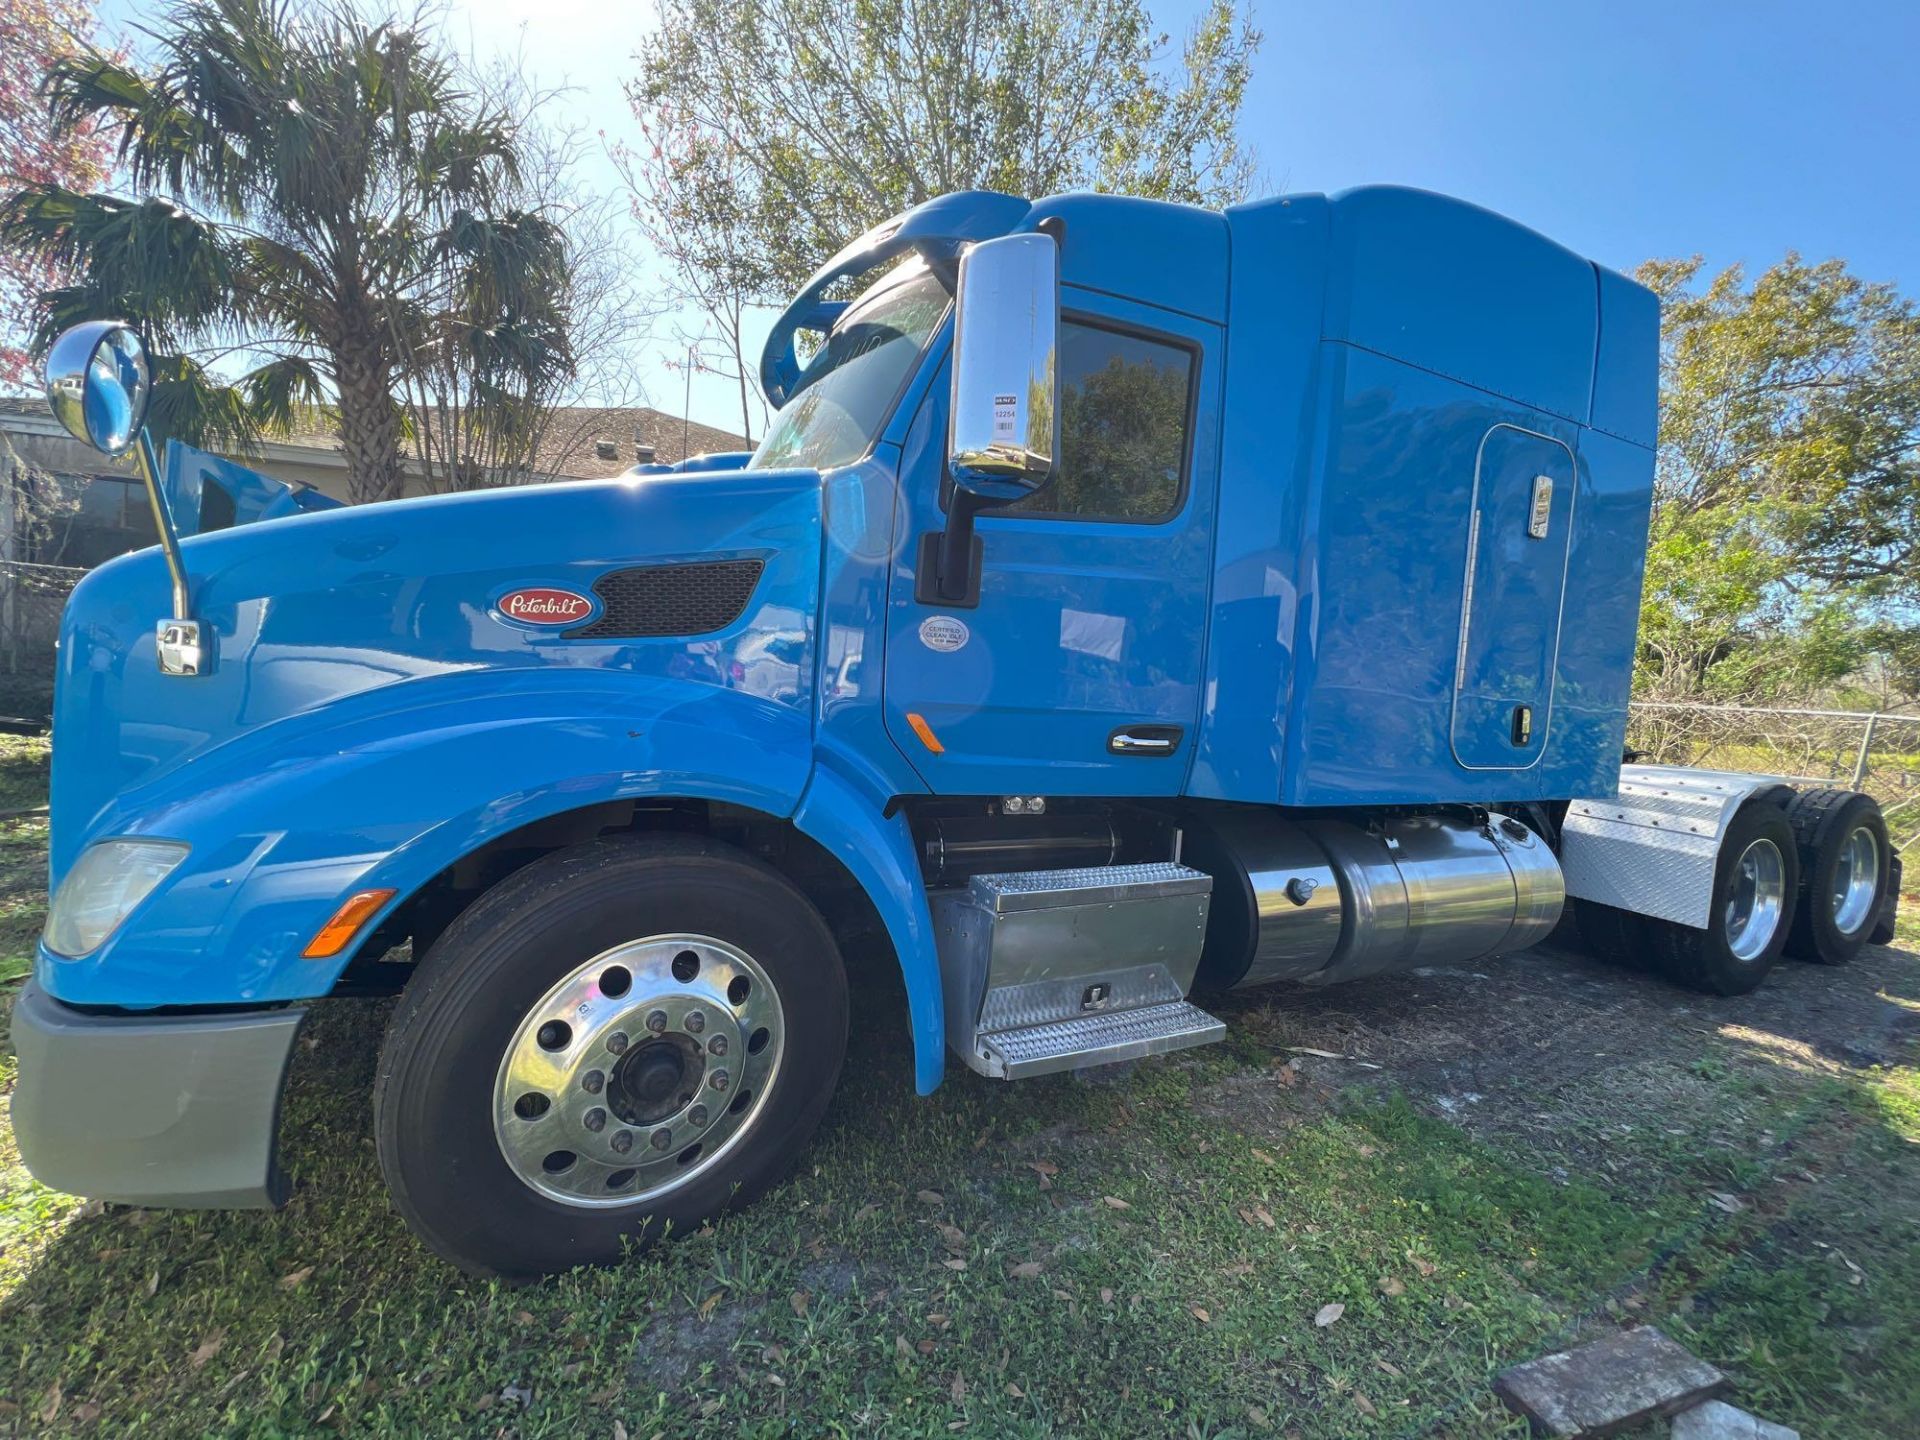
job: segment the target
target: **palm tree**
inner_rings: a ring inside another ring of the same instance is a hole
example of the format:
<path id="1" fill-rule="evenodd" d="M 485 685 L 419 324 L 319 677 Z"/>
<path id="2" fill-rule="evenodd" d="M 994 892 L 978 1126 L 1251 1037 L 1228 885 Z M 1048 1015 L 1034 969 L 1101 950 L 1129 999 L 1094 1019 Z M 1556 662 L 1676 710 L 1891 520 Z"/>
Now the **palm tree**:
<path id="1" fill-rule="evenodd" d="M 518 119 L 472 91 L 455 62 L 414 23 L 373 23 L 342 0 L 323 8 L 280 0 L 177 0 L 150 31 L 155 63 L 143 68 L 95 52 L 56 64 L 45 85 L 55 127 L 64 132 L 95 123 L 117 138 L 119 170 L 136 198 L 35 184 L 0 202 L 0 238 L 78 278 L 41 298 L 45 336 L 78 320 L 112 314 L 139 324 L 155 357 L 154 428 L 192 442 L 247 445 L 315 403 L 334 408 L 355 501 L 400 494 L 404 431 L 421 447 L 480 434 L 482 453 L 499 454 L 498 432 L 527 428 L 526 406 L 572 368 L 565 313 L 567 246 L 557 225 L 537 209 L 519 209 Z M 463 416 L 458 425 L 408 425 L 422 394 Z M 223 361 L 251 367 L 235 385 L 220 384 L 206 366 Z"/>

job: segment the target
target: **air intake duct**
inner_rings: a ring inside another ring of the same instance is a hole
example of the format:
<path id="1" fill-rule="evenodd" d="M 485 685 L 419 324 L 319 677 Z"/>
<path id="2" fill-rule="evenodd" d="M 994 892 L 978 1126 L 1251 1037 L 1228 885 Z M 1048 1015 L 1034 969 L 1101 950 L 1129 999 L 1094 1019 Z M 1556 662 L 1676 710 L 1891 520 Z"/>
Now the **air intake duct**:
<path id="1" fill-rule="evenodd" d="M 1566 892 L 1558 861 L 1544 841 L 1517 819 L 1489 812 L 1483 824 L 1464 813 L 1391 816 L 1363 823 L 1330 817 L 1294 821 L 1252 808 L 1209 812 L 1187 824 L 1184 862 L 1214 876 L 1214 894 L 1196 988 L 1216 990 L 1287 980 L 1324 984 L 1418 966 L 1460 962 L 1525 948 L 1544 939 L 1559 919 Z"/>

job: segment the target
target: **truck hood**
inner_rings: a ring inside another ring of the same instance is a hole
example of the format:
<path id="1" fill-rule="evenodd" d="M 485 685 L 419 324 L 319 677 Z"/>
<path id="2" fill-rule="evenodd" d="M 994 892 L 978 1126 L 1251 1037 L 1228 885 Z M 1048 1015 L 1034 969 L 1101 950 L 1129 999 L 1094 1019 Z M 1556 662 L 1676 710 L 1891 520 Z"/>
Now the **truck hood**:
<path id="1" fill-rule="evenodd" d="M 214 639 L 212 671 L 195 677 L 163 676 L 154 658 L 155 625 L 169 609 L 167 571 L 156 548 L 100 566 L 75 589 L 64 614 L 55 687 L 51 867 L 56 884 L 85 844 L 109 834 L 163 834 L 168 799 L 193 792 L 197 778 L 229 780 L 234 763 L 264 767 L 290 747 L 310 746 L 331 710 L 392 704 L 399 711 L 456 675 L 580 667 L 645 685 L 654 675 L 748 689 L 767 703 L 809 704 L 809 666 L 767 664 L 765 652 L 811 654 L 820 556 L 821 476 L 810 469 L 632 477 L 505 489 L 303 513 L 191 538 L 182 543 L 197 615 Z M 697 635 L 658 635 L 645 619 L 582 629 L 602 615 L 617 571 L 724 560 L 759 561 L 758 578 L 737 619 Z M 552 600 L 553 592 L 584 598 L 587 607 Z"/>

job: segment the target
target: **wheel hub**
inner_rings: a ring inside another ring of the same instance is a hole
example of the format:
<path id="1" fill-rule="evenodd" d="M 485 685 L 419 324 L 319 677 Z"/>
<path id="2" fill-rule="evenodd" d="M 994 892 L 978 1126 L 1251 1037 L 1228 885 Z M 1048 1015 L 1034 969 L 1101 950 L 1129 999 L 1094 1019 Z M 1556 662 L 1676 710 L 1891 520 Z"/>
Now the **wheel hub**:
<path id="1" fill-rule="evenodd" d="M 509 1039 L 496 1081 L 493 1110 L 496 1137 L 509 1167 L 525 1184 L 561 1203 L 599 1207 L 650 1201 L 692 1180 L 747 1134 L 775 1080 L 784 1050 L 784 1017 L 777 993 L 765 970 L 743 951 L 710 936 L 655 936 L 608 950 L 563 976 L 522 1019 Z"/>
<path id="2" fill-rule="evenodd" d="M 1873 830 L 1864 825 L 1856 828 L 1849 834 L 1834 872 L 1831 898 L 1834 924 L 1843 936 L 1851 937 L 1869 921 L 1877 908 L 1879 881 L 1878 840 Z"/>
<path id="3" fill-rule="evenodd" d="M 1773 841 L 1763 837 L 1753 840 L 1738 859 L 1725 911 L 1725 929 L 1728 948 L 1740 961 L 1753 961 L 1765 951 L 1781 922 L 1785 907 L 1785 865 L 1781 852 Z"/>
<path id="4" fill-rule="evenodd" d="M 690 1035 L 678 1034 L 649 1039 L 617 1060 L 608 1086 L 609 1106 L 620 1119 L 628 1124 L 651 1125 L 689 1106 L 704 1080 L 705 1052 Z"/>

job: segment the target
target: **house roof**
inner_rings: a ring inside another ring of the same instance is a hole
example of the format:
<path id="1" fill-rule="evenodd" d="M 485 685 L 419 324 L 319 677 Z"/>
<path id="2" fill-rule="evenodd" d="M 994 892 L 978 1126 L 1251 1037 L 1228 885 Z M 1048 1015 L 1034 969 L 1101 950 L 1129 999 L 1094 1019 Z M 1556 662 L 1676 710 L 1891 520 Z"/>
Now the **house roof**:
<path id="1" fill-rule="evenodd" d="M 554 411 L 530 469 L 535 477 L 568 479 L 603 478 L 623 473 L 636 462 L 636 446 L 650 446 L 658 463 L 672 463 L 691 455 L 751 448 L 743 438 L 728 431 L 695 423 L 649 408 L 560 407 Z M 282 444 L 305 452 L 339 453 L 332 419 L 315 410 L 289 433 L 269 438 L 267 448 Z M 38 431 L 55 425 L 43 397 L 0 397 L 0 424 L 12 421 Z M 610 458 L 599 453 L 603 445 L 613 448 Z"/>
<path id="2" fill-rule="evenodd" d="M 749 449 L 749 443 L 735 433 L 683 420 L 652 408 L 558 407 L 551 414 L 530 469 L 533 476 L 569 479 L 604 478 L 622 474 L 636 463 L 636 446 L 651 447 L 656 463 L 673 463 L 690 455 Z M 306 449 L 330 451 L 338 448 L 333 423 L 323 412 L 309 411 L 291 432 L 273 437 L 278 442 Z M 604 446 L 612 446 L 610 457 L 599 453 Z"/>

